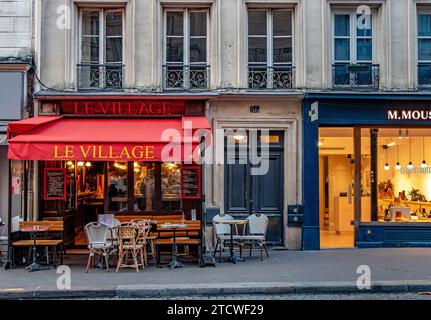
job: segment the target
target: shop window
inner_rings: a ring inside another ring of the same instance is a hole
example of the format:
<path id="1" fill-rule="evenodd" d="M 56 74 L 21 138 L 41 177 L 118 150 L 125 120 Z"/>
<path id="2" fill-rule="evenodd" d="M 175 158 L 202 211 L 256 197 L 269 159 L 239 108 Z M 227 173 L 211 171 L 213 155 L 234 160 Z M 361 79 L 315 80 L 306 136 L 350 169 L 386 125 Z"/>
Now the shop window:
<path id="1" fill-rule="evenodd" d="M 205 10 L 196 10 L 184 9 L 186 10 L 176 11 L 167 10 L 165 14 L 165 60 L 163 76 L 164 89 L 204 89 L 208 88 L 209 78 L 209 67 L 207 64 L 208 46 L 207 35 L 208 31 L 207 28 L 208 12 Z"/>
<path id="2" fill-rule="evenodd" d="M 375 27 L 374 15 L 367 16 L 366 20 L 360 15 L 355 12 L 335 12 L 333 15 L 333 25 L 332 29 L 333 39 L 333 65 L 332 69 L 333 81 L 333 86 L 355 87 L 359 86 L 366 87 L 378 88 L 379 82 L 379 65 L 374 64 L 375 55 L 374 51 Z"/>
<path id="3" fill-rule="evenodd" d="M 175 164 L 161 164 L 161 209 L 164 211 L 181 211 L 181 169 L 179 165 Z"/>
<path id="4" fill-rule="evenodd" d="M 134 212 L 150 212 L 155 210 L 155 164 L 153 163 L 134 162 Z"/>
<path id="5" fill-rule="evenodd" d="M 431 13 L 422 13 L 418 15 L 418 82 L 419 86 L 431 86 Z"/>
<path id="6" fill-rule="evenodd" d="M 108 198 L 108 211 L 113 212 L 124 212 L 128 210 L 127 204 L 128 202 L 128 162 L 108 162 L 108 188 L 107 192 Z"/>
<path id="7" fill-rule="evenodd" d="M 292 11 L 288 10 L 268 10 L 248 9 L 248 83 L 249 87 L 254 89 L 265 88 L 291 88 L 293 85 L 294 74 L 293 59 L 293 32 Z"/>
<path id="8" fill-rule="evenodd" d="M 122 87 L 124 73 L 123 56 L 123 23 L 124 25 L 123 12 L 121 9 L 86 9 L 81 12 L 80 57 L 80 62 L 77 66 L 78 84 L 78 88 L 83 89 L 98 89 Z"/>

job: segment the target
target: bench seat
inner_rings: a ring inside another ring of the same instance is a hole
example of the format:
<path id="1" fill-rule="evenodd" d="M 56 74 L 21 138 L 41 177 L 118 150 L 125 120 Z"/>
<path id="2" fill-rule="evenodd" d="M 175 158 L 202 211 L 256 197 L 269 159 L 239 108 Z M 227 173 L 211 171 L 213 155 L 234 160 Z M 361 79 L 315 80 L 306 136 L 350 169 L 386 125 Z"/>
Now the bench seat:
<path id="1" fill-rule="evenodd" d="M 62 240 L 58 240 L 52 239 L 54 240 L 46 239 L 39 239 L 41 240 L 36 240 L 36 246 L 58 246 L 64 242 Z M 12 243 L 12 246 L 33 246 L 34 244 L 34 240 L 19 240 Z"/>

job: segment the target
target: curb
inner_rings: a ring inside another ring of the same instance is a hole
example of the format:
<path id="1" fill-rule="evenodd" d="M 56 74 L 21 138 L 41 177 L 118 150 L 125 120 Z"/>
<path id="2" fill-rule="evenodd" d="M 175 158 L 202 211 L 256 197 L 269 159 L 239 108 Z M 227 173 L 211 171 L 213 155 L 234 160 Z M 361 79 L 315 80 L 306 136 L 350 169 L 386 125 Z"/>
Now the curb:
<path id="1" fill-rule="evenodd" d="M 407 293 L 431 292 L 431 281 L 427 280 L 423 281 L 419 280 L 413 281 L 377 281 L 371 284 L 371 288 L 362 290 L 357 287 L 356 283 L 348 282 L 279 282 L 257 283 L 229 283 L 207 284 L 185 284 L 163 285 L 121 285 L 114 289 L 84 290 L 42 290 L 38 289 L 34 290 L 10 291 L 0 289 L 0 299 L 66 299 L 87 298 L 91 299 L 106 298 L 163 298 L 187 296 L 216 296 L 258 294 L 339 294 L 396 293 L 400 294 Z"/>

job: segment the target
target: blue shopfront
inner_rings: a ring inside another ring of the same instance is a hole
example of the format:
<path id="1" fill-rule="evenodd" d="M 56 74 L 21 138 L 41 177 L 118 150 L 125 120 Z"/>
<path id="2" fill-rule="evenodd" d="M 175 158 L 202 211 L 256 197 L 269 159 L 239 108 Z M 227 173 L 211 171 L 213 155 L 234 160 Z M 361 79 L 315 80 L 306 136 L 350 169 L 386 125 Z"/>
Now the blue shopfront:
<path id="1" fill-rule="evenodd" d="M 304 250 L 317 250 L 321 248 L 340 247 L 396 247 L 431 246 L 431 95 L 420 93 L 397 94 L 377 93 L 310 93 L 305 96 L 303 107 L 303 211 L 302 244 Z"/>

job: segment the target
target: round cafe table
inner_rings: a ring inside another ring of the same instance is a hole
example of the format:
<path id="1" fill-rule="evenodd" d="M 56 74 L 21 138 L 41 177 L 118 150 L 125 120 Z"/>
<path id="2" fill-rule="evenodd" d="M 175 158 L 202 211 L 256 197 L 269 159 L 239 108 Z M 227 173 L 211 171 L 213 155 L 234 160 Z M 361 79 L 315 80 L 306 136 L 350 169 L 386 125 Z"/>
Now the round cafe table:
<path id="1" fill-rule="evenodd" d="M 178 223 L 173 224 L 169 223 L 165 223 L 160 226 L 161 228 L 166 229 L 171 229 L 173 232 L 172 256 L 172 258 L 169 264 L 168 265 L 170 269 L 181 268 L 179 267 L 184 267 L 184 264 L 178 261 L 177 258 L 177 253 L 176 234 L 176 230 L 179 229 L 183 229 L 188 227 L 188 224 Z"/>
<path id="2" fill-rule="evenodd" d="M 226 262 L 230 262 L 235 264 L 239 261 L 242 261 L 242 259 L 235 256 L 233 249 L 233 227 L 239 225 L 245 225 L 247 222 L 247 220 L 229 220 L 225 221 L 218 221 L 214 223 L 219 224 L 231 225 L 230 226 L 230 257 L 224 261 Z"/>
<path id="3" fill-rule="evenodd" d="M 49 230 L 49 228 L 45 226 L 35 225 L 33 226 L 29 226 L 23 227 L 19 230 L 22 232 L 26 232 L 30 233 L 33 241 L 33 245 L 32 249 L 33 253 L 32 263 L 28 266 L 27 265 L 26 270 L 30 272 L 49 269 L 49 267 L 47 266 L 40 265 L 36 260 L 36 252 L 37 248 L 36 243 L 37 233 L 45 232 Z"/>

